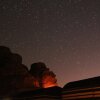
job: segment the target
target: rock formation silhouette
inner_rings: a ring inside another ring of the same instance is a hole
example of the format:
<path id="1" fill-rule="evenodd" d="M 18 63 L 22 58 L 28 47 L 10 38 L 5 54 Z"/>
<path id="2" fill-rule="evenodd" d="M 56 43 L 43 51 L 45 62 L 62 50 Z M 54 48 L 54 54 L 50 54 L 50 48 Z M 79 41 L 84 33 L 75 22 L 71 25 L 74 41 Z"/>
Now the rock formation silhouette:
<path id="1" fill-rule="evenodd" d="M 33 83 L 34 77 L 29 74 L 28 69 L 23 63 L 22 65 L 22 58 L 19 54 L 15 53 L 12 53 L 10 49 L 9 48 L 4 46 L 0 46 L 0 97 L 5 96 L 6 96 L 10 95 L 19 91 L 21 91 L 34 87 L 32 83 Z"/>
<path id="2" fill-rule="evenodd" d="M 35 79 L 34 83 L 34 87 L 35 86 L 39 88 L 45 88 L 54 86 L 58 86 L 57 83 L 56 75 L 53 73 L 55 72 L 53 72 L 47 67 L 45 63 L 41 62 L 36 62 L 38 63 L 34 63 L 32 64 L 29 72 L 32 74 L 30 75 L 33 75 Z"/>
<path id="3" fill-rule="evenodd" d="M 33 98 L 39 99 L 44 98 L 44 99 L 53 97 L 52 98 L 54 99 L 55 98 L 61 98 L 61 88 L 58 86 L 56 76 L 46 65 L 45 63 L 41 62 L 37 62 L 32 64 L 30 70 L 28 70 L 28 67 L 22 63 L 22 56 L 16 53 L 13 53 L 8 47 L 4 46 L 0 46 L 0 100 L 4 100 L 9 97 L 13 99 L 10 100 L 16 100 L 16 99 L 20 100 L 24 100 L 24 97 L 26 98 L 25 100 L 29 100 L 30 97 L 33 100 Z M 58 99 L 56 100 L 60 100 L 62 99 Z M 51 98 L 50 100 L 52 100 Z"/>

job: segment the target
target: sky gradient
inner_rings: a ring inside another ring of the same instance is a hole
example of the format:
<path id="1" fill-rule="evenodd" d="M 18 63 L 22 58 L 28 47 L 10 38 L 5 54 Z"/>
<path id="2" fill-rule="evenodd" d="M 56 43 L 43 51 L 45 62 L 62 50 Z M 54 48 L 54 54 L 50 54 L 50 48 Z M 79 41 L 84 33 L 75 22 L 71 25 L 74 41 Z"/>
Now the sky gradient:
<path id="1" fill-rule="evenodd" d="M 23 64 L 27 65 L 29 69 L 32 63 L 40 61 L 45 62 L 48 67 L 56 73 L 59 85 L 62 86 L 71 81 L 74 81 L 87 78 L 98 76 L 100 76 L 100 0 L 0 0 L 0 45 L 4 45 L 9 47 L 12 51 L 18 53 L 22 56 L 23 60 Z"/>

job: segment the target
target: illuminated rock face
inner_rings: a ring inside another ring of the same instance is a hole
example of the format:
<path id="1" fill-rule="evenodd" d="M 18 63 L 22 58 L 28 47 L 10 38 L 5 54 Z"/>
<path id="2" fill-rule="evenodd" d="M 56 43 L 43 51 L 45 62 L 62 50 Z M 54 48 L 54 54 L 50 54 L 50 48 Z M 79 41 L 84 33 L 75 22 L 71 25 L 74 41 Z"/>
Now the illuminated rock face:
<path id="1" fill-rule="evenodd" d="M 41 78 L 39 79 L 38 77 L 37 79 L 35 78 L 33 82 L 34 86 L 38 88 L 46 88 L 56 86 L 58 86 L 56 77 L 54 73 L 50 71 L 47 71 L 43 73 Z"/>
<path id="2" fill-rule="evenodd" d="M 56 76 L 54 73 L 48 70 L 49 71 L 44 72 L 43 75 L 42 80 L 43 88 L 53 87 L 54 86 L 58 86 Z"/>
<path id="3" fill-rule="evenodd" d="M 42 88 L 46 88 L 56 86 L 58 86 L 57 83 L 56 75 L 50 70 L 49 71 L 49 67 L 48 69 L 45 64 L 42 62 L 36 62 L 38 63 L 33 63 L 31 66 L 31 68 L 29 72 L 34 76 L 35 80 L 33 83 L 35 87 Z"/>

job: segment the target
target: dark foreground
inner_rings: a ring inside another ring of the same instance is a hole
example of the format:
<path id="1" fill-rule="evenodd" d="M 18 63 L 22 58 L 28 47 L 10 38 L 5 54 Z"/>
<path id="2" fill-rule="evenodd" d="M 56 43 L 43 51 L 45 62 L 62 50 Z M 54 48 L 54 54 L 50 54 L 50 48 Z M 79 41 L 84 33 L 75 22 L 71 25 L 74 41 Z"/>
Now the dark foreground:
<path id="1" fill-rule="evenodd" d="M 0 100 L 100 100 L 100 77 L 93 77 L 95 78 L 91 78 L 78 81 L 72 82 L 70 82 L 67 84 L 62 88 L 58 87 L 53 87 L 44 89 L 40 89 L 33 91 L 35 90 L 21 92 L 16 94 L 17 95 L 14 95 L 10 97 L 8 98 L 10 99 L 5 98 L 1 98 Z"/>

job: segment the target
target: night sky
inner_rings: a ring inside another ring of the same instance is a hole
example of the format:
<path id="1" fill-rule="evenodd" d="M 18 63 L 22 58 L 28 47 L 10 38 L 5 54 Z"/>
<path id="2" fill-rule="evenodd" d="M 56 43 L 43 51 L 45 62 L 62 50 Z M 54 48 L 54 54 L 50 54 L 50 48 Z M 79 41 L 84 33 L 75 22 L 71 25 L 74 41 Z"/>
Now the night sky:
<path id="1" fill-rule="evenodd" d="M 8 47 L 15 53 L 19 53 L 23 58 L 23 64 L 27 65 L 30 69 L 30 65 L 35 62 L 41 61 L 45 63 L 48 67 L 56 73 L 59 85 L 62 86 L 71 81 L 75 81 L 77 80 L 84 79 L 97 76 L 100 76 L 100 0 L 0 0 L 0 45 L 4 45 Z"/>

